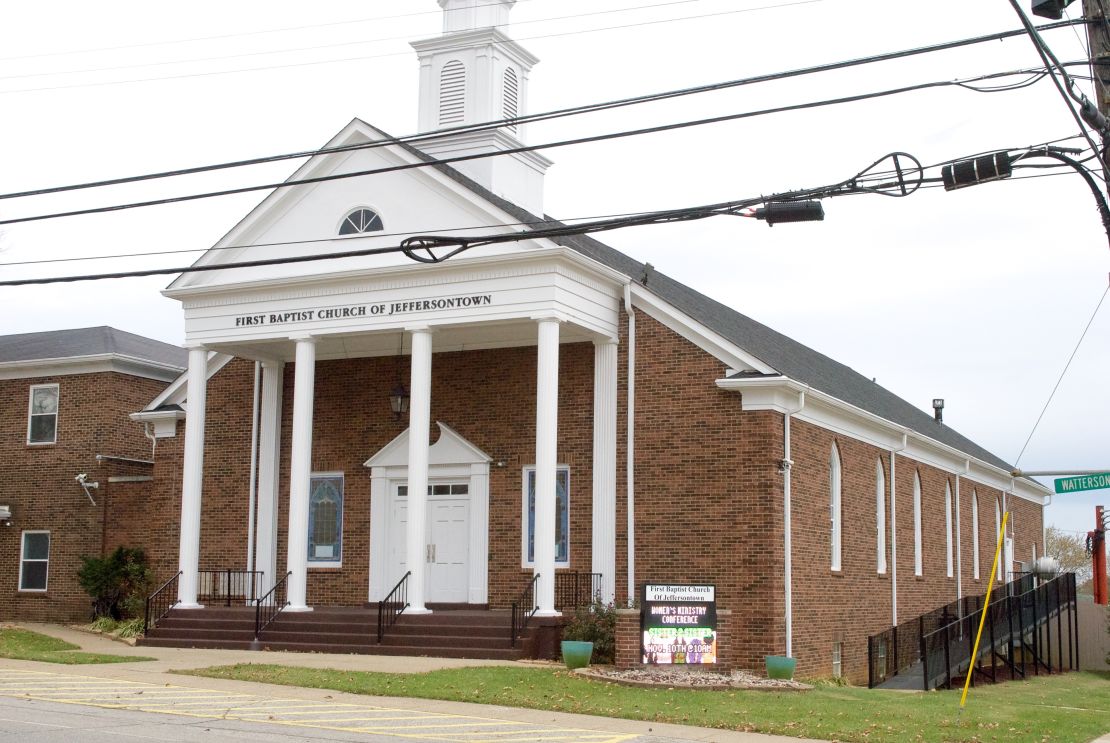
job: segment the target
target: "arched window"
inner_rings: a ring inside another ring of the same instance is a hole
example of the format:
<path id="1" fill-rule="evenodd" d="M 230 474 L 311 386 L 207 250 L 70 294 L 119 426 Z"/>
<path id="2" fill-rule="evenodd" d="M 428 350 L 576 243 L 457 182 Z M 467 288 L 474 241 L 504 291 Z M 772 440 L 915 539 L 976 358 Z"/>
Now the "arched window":
<path id="1" fill-rule="evenodd" d="M 945 524 L 946 546 L 946 574 L 949 578 L 953 577 L 954 562 L 953 541 L 953 514 L 952 493 L 950 483 L 946 482 L 945 499 Z"/>
<path id="2" fill-rule="evenodd" d="M 876 541 L 877 573 L 883 574 L 887 573 L 885 516 L 886 510 L 885 493 L 886 489 L 885 472 L 882 459 L 878 458 L 876 462 Z"/>
<path id="3" fill-rule="evenodd" d="M 973 578 L 977 580 L 980 579 L 980 545 L 979 522 L 979 510 L 977 492 L 973 488 L 971 505 L 972 529 L 973 569 Z"/>
<path id="4" fill-rule="evenodd" d="M 841 570 L 841 463 L 838 449 L 835 443 L 831 447 L 830 460 L 829 488 L 830 498 L 831 564 L 831 570 Z"/>
<path id="5" fill-rule="evenodd" d="M 379 231 L 384 230 L 384 225 L 379 215 L 370 209 L 361 208 L 351 211 L 344 219 L 339 230 L 339 235 L 348 235 Z"/>
<path id="6" fill-rule="evenodd" d="M 513 68 L 510 67 L 505 70 L 503 86 L 503 118 L 510 119 L 516 118 L 519 114 L 519 82 L 517 74 Z M 517 125 L 511 125 L 506 128 L 516 134 L 517 129 Z"/>
<path id="7" fill-rule="evenodd" d="M 922 551 L 921 496 L 922 498 L 920 475 L 915 471 L 913 493 L 914 544 L 914 572 L 915 576 L 920 576 L 923 574 Z"/>
<path id="8" fill-rule="evenodd" d="M 995 539 L 991 541 L 997 546 L 999 537 L 1001 530 L 1001 521 L 1002 517 L 1001 512 L 1001 504 L 996 496 L 995 505 L 996 506 L 995 513 Z M 1003 582 L 1004 567 L 1001 563 L 998 567 L 996 579 L 999 583 Z"/>
<path id="9" fill-rule="evenodd" d="M 308 539 L 308 562 L 337 563 L 341 561 L 343 486 L 343 475 L 312 475 L 310 485 Z"/>
<path id="10" fill-rule="evenodd" d="M 440 126 L 454 124 L 463 123 L 465 117 L 466 69 L 462 62 L 457 60 L 452 60 L 442 67 L 440 78 L 440 91 L 439 122 Z"/>

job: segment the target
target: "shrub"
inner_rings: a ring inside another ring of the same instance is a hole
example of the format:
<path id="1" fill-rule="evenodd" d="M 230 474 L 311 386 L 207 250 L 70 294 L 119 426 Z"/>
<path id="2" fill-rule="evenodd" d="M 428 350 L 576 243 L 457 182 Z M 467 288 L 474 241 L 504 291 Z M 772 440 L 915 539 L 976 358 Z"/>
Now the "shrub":
<path id="1" fill-rule="evenodd" d="M 151 574 L 145 554 L 141 548 L 120 547 L 106 557 L 81 557 L 82 565 L 77 574 L 79 584 L 93 599 L 93 612 L 95 617 L 108 617 L 117 620 L 127 617 L 137 616 L 141 613 L 151 578 Z"/>
<path id="2" fill-rule="evenodd" d="M 587 641 L 593 643 L 593 662 L 612 664 L 615 660 L 616 623 L 617 617 L 615 607 L 595 599 L 590 605 L 578 608 L 571 619 L 563 628 L 563 640 Z"/>

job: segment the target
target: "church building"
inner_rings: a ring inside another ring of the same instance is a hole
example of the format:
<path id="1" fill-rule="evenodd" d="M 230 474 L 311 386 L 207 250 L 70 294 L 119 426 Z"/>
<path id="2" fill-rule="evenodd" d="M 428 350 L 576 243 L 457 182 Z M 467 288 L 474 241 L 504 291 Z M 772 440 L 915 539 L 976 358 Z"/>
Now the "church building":
<path id="1" fill-rule="evenodd" d="M 443 0 L 444 34 L 413 43 L 420 66 L 419 130 L 435 136 L 402 143 L 363 120 L 352 120 L 287 180 L 314 182 L 276 189 L 163 293 L 182 303 L 188 370 L 118 425 L 146 428 L 154 442 L 148 481 L 136 484 L 118 542 L 146 547 L 162 580 L 177 574 L 178 609 L 201 606 L 207 571 L 238 570 L 257 575 L 262 593 L 284 579 L 289 613 L 377 604 L 404 580 L 411 616 L 461 607 L 505 609 L 534 581 L 536 618 L 558 620 L 567 581 L 586 581 L 603 601 L 629 606 L 644 583 L 713 584 L 718 608 L 729 610 L 736 666 L 761 669 L 764 655 L 793 655 L 801 677 L 840 675 L 866 682 L 868 636 L 964 596 L 985 593 L 1001 513 L 1009 511 L 1006 570 L 1017 570 L 1043 552 L 1044 486 L 1011 475 L 1011 466 L 879 384 L 589 237 L 528 238 L 527 232 L 556 224 L 542 209 L 546 157 L 525 147 L 526 125 L 481 126 L 527 114 L 530 71 L 539 60 L 505 33 L 514 1 Z M 381 250 L 447 225 L 443 237 L 521 232 L 520 240 L 472 248 L 434 264 Z M 301 257 L 335 253 L 344 257 L 303 262 Z"/>

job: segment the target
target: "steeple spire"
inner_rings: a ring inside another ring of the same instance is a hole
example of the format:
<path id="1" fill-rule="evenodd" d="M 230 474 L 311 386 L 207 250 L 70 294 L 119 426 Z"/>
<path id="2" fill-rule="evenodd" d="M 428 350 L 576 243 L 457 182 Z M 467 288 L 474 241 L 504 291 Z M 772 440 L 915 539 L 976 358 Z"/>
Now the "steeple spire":
<path id="1" fill-rule="evenodd" d="M 443 35 L 412 43 L 420 62 L 419 131 L 433 131 L 514 118 L 526 114 L 529 76 L 538 59 L 506 34 L 510 11 L 517 0 L 437 0 L 443 10 Z M 495 194 L 513 202 L 539 217 L 543 214 L 543 175 L 552 162 L 533 151 L 467 161 L 455 164 L 456 168 Z M 495 130 L 449 134 L 420 146 L 425 153 L 440 158 L 463 155 L 498 152 L 521 147 L 526 136 L 523 125 L 510 125 Z"/>

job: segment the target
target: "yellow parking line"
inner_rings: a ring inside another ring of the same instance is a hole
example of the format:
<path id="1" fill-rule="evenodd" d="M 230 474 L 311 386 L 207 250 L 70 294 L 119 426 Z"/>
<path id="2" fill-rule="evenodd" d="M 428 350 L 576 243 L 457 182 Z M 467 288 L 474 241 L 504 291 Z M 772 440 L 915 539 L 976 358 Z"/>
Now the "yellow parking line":
<path id="1" fill-rule="evenodd" d="M 445 723 L 396 726 L 370 727 L 363 727 L 359 728 L 359 732 L 374 732 L 396 730 L 405 730 L 403 731 L 443 728 L 454 728 L 467 727 L 472 728 L 479 727 L 509 725 L 524 726 L 528 726 L 528 723 L 521 723 L 510 721 L 492 720 L 480 723 L 469 722 L 465 723 Z M 494 731 L 489 734 L 499 734 Z"/>

